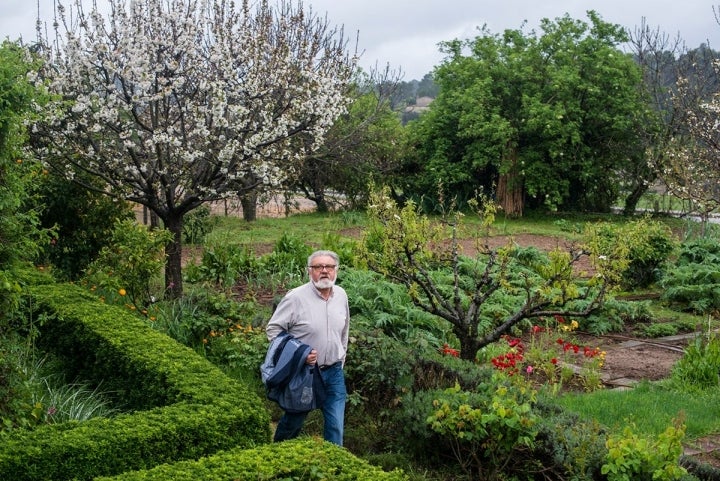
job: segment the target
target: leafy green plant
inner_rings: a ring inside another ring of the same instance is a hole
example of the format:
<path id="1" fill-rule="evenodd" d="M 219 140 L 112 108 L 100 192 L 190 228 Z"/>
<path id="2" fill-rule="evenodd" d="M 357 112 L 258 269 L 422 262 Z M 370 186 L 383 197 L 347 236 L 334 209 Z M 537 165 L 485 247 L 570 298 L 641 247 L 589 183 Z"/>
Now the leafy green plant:
<path id="1" fill-rule="evenodd" d="M 249 315 L 245 310 L 245 306 L 230 299 L 224 294 L 201 288 L 190 290 L 183 298 L 165 301 L 154 304 L 148 311 L 148 320 L 153 328 L 168 335 L 180 343 L 203 353 L 211 339 L 221 335 L 244 321 Z"/>
<path id="2" fill-rule="evenodd" d="M 39 222 L 39 212 L 31 194 L 31 185 L 46 173 L 34 159 L 28 157 L 22 148 L 28 137 L 27 122 L 32 120 L 33 105 L 43 104 L 43 95 L 30 80 L 30 75 L 39 65 L 39 59 L 30 57 L 24 47 L 6 40 L 0 44 L 0 330 L 5 327 L 5 323 L 15 312 L 20 304 L 21 283 L 15 272 L 18 264 L 35 261 L 42 248 L 50 239 L 49 232 L 41 230 Z"/>
<path id="3" fill-rule="evenodd" d="M 217 218 L 211 216 L 211 210 L 206 204 L 193 210 L 183 217 L 183 236 L 184 242 L 197 245 L 202 243 L 215 226 L 217 222 Z"/>
<path id="4" fill-rule="evenodd" d="M 164 264 L 164 248 L 171 238 L 171 233 L 165 230 L 150 230 L 146 227 L 138 224 L 133 220 L 123 220 L 115 224 L 109 245 L 103 248 L 98 257 L 88 268 L 84 281 L 92 289 L 98 289 L 107 301 L 114 301 L 125 305 L 134 310 L 144 311 L 154 298 L 152 281 L 159 275 Z"/>
<path id="5" fill-rule="evenodd" d="M 677 243 L 670 229 L 666 224 L 647 218 L 642 218 L 622 224 L 607 222 L 596 223 L 588 225 L 587 229 L 595 233 L 598 247 L 598 254 L 602 256 L 609 256 L 611 252 L 620 249 L 627 249 L 626 259 L 627 263 L 622 271 L 622 286 L 635 289 L 649 286 L 657 280 L 660 268 L 671 255 L 677 247 Z"/>
<path id="6" fill-rule="evenodd" d="M 40 218 L 43 227 L 55 229 L 52 242 L 45 247 L 43 255 L 56 269 L 56 277 L 73 281 L 80 279 L 89 264 L 97 258 L 102 249 L 112 242 L 113 231 L 118 221 L 136 219 L 129 202 L 112 198 L 102 193 L 102 186 L 99 181 L 86 174 L 77 173 L 72 181 L 56 175 L 42 175 L 34 188 L 39 201 L 44 205 Z M 87 185 L 95 186 L 96 190 L 87 189 Z"/>
<path id="7" fill-rule="evenodd" d="M 597 420 L 580 418 L 577 414 L 571 413 L 552 404 L 538 402 L 538 412 L 540 421 L 535 453 L 539 458 L 552 460 L 544 467 L 551 472 L 558 475 L 552 479 L 566 479 L 570 481 L 585 481 L 593 479 L 600 479 L 600 471 L 607 452 L 605 445 L 607 431 Z"/>
<path id="8" fill-rule="evenodd" d="M 674 335 L 678 333 L 679 329 L 677 325 L 673 323 L 654 323 L 643 327 L 641 331 L 646 337 L 654 338 L 670 336 Z"/>
<path id="9" fill-rule="evenodd" d="M 608 451 L 605 464 L 602 465 L 601 473 L 607 476 L 607 481 L 671 481 L 680 479 L 687 471 L 679 465 L 679 459 L 683 452 L 682 442 L 685 435 L 685 429 L 682 419 L 675 419 L 673 426 L 669 427 L 655 440 L 637 434 L 632 424 L 626 427 L 621 434 L 610 435 L 606 441 Z"/>
<path id="10" fill-rule="evenodd" d="M 184 271 L 185 279 L 192 283 L 209 282 L 222 287 L 229 288 L 233 286 L 241 279 L 248 279 L 257 275 L 261 268 L 261 264 L 256 255 L 248 247 L 229 242 L 225 239 L 215 238 L 205 244 L 201 259 L 199 264 L 191 263 L 187 265 Z"/>
<path id="11" fill-rule="evenodd" d="M 58 382 L 49 377 L 43 380 L 45 387 L 45 392 L 35 400 L 34 406 L 43 408 L 45 422 L 52 424 L 66 422 L 71 420 L 82 421 L 97 417 L 109 417 L 119 412 L 112 404 L 101 389 L 97 387 L 93 388 L 83 383 L 70 383 Z"/>
<path id="12" fill-rule="evenodd" d="M 673 385 L 684 390 L 695 391 L 720 386 L 720 338 L 712 334 L 707 336 L 699 335 L 685 348 L 683 356 L 673 366 L 671 372 L 671 381 Z"/>
<path id="13" fill-rule="evenodd" d="M 221 329 L 211 331 L 205 342 L 205 352 L 208 359 L 236 377 L 248 381 L 260 381 L 259 367 L 263 362 L 269 343 L 264 328 L 236 323 L 228 325 Z"/>
<path id="14" fill-rule="evenodd" d="M 667 267 L 659 284 L 663 289 L 662 299 L 680 308 L 698 313 L 710 313 L 720 307 L 720 253 L 720 241 L 710 238 L 698 238 L 682 243 L 677 260 L 674 264 Z"/>
<path id="15" fill-rule="evenodd" d="M 481 393 L 462 391 L 459 385 L 446 389 L 434 402 L 435 412 L 426 420 L 432 430 L 441 436 L 444 441 L 449 442 L 458 461 L 465 471 L 475 479 L 493 480 L 503 479 L 502 474 L 512 468 L 517 469 L 517 453 L 532 449 L 538 430 L 538 416 L 532 409 L 532 404 L 535 400 L 535 394 L 530 388 L 516 385 L 509 385 L 503 381 L 503 375 L 496 375 L 494 392 Z M 515 466 L 509 464 L 514 460 Z"/>
<path id="16" fill-rule="evenodd" d="M 275 244 L 272 252 L 262 257 L 262 265 L 265 270 L 271 272 L 284 272 L 293 275 L 298 275 L 303 279 L 305 275 L 308 257 L 314 249 L 303 239 L 294 234 L 284 233 Z"/>

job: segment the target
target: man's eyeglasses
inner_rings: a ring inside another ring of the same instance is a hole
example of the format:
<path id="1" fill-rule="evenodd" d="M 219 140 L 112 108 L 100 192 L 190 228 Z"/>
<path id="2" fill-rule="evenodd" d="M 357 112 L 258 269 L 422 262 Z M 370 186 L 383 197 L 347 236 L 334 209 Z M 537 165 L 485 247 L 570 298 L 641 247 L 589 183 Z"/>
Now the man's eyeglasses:
<path id="1" fill-rule="evenodd" d="M 309 267 L 314 270 L 314 271 L 319 272 L 323 270 L 328 270 L 326 271 L 331 272 L 335 270 L 337 266 L 335 265 L 323 264 L 320 264 L 316 265 L 310 265 Z"/>

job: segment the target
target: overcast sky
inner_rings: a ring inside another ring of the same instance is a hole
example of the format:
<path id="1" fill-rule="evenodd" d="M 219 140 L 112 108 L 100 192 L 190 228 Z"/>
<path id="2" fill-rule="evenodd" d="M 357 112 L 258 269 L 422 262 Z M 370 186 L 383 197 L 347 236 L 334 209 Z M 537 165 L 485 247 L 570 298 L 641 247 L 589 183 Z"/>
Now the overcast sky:
<path id="1" fill-rule="evenodd" d="M 304 0 L 305 7 L 311 7 L 316 14 L 327 15 L 331 24 L 344 27 L 345 33 L 353 42 L 359 34 L 358 50 L 362 52 L 361 65 L 367 69 L 376 65 L 383 67 L 388 64 L 393 68 L 402 70 L 405 80 L 420 79 L 443 59 L 436 45 L 442 41 L 476 36 L 479 28 L 486 24 L 492 33 L 501 33 L 506 29 L 518 29 L 526 21 L 525 31 L 536 29 L 541 18 L 554 19 L 568 13 L 572 18 L 587 21 L 586 11 L 592 9 L 597 11 L 605 21 L 635 30 L 644 17 L 648 25 L 674 37 L 679 34 L 689 48 L 694 48 L 705 42 L 715 50 L 720 49 L 720 28 L 714 16 L 713 7 L 718 8 L 720 1 L 688 0 L 461 0 Z M 37 0 L 0 0 L 0 38 L 18 39 L 21 35 L 27 42 L 35 39 L 35 21 L 38 9 Z M 53 0 L 39 0 L 40 18 L 50 26 L 53 15 Z M 100 6 L 108 0 L 97 0 Z M 63 0 L 67 6 L 71 0 Z"/>

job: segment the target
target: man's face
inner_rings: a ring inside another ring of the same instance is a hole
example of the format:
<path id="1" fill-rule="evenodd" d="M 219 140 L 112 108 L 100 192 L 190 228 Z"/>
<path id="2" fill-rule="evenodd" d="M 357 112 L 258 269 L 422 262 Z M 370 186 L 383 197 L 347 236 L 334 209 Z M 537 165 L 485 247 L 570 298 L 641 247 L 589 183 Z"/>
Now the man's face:
<path id="1" fill-rule="evenodd" d="M 329 256 L 319 256 L 312 259 L 309 269 L 309 277 L 317 289 L 329 289 L 334 285 L 337 273 L 337 266 L 335 260 Z"/>

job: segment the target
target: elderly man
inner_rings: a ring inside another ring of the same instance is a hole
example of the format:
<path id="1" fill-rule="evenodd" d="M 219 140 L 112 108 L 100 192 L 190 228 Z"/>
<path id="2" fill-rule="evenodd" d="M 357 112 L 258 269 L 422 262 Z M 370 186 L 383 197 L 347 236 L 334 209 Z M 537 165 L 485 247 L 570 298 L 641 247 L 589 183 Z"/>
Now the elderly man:
<path id="1" fill-rule="evenodd" d="M 321 250 L 312 253 L 308 259 L 307 270 L 309 278 L 308 282 L 289 291 L 279 303 L 266 328 L 267 338 L 271 341 L 283 331 L 313 348 L 305 360 L 308 365 L 319 365 L 326 395 L 322 408 L 324 423 L 324 439 L 341 446 L 343 441 L 345 403 L 347 394 L 343 370 L 348 343 L 350 313 L 347 294 L 341 287 L 335 285 L 339 264 L 339 256 L 333 251 Z M 307 413 L 293 413 L 285 412 L 279 422 L 273 440 L 279 442 L 297 437 L 302 429 Z"/>

